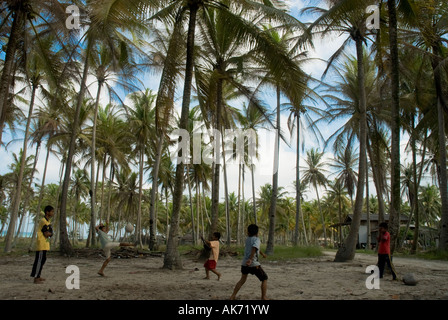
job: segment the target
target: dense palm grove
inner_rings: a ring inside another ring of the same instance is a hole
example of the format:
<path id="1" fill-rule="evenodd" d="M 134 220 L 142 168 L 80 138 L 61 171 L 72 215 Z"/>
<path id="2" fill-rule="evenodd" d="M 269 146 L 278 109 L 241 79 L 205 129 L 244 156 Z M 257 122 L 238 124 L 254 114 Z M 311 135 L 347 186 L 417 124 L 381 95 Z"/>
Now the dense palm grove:
<path id="1" fill-rule="evenodd" d="M 58 231 L 53 239 L 63 253 L 71 254 L 80 234 L 88 233 L 87 246 L 95 245 L 94 226 L 100 222 L 108 222 L 115 238 L 124 236 L 123 226 L 129 221 L 135 225 L 134 241 L 156 251 L 159 244 L 166 243 L 165 268 L 175 268 L 181 264 L 177 251 L 179 239 L 191 234 L 193 242 L 213 231 L 220 231 L 226 243 L 242 241 L 246 224 L 256 222 L 261 228 L 268 255 L 273 253 L 275 243 L 301 245 L 319 244 L 338 247 L 337 260 L 353 259 L 362 213 L 378 214 L 381 221 L 387 214 L 393 239 L 392 250 L 400 249 L 410 240 L 412 253 L 419 250 L 419 230 L 436 230 L 439 250 L 448 250 L 448 206 L 446 160 L 447 63 L 448 3 L 440 0 L 364 1 L 353 0 L 311 1 L 303 11 L 313 22 L 303 23 L 291 14 L 285 1 L 207 0 L 105 0 L 77 1 L 7 0 L 0 3 L 1 78 L 0 83 L 0 148 L 7 153 L 16 136 L 22 139 L 20 152 L 12 154 L 12 163 L 2 162 L 0 181 L 0 217 L 6 252 L 10 252 L 26 219 L 39 219 L 45 205 L 51 204 L 58 208 L 54 223 Z M 297 155 L 290 183 L 295 189 L 295 194 L 287 193 L 285 185 L 279 185 L 278 171 L 272 171 L 272 182 L 255 189 L 253 181 L 257 167 L 248 161 L 248 143 L 244 149 L 243 162 L 238 167 L 238 189 L 228 189 L 228 160 L 235 157 L 235 150 L 224 150 L 219 140 L 201 141 L 204 150 L 213 145 L 216 153 L 226 152 L 223 161 L 210 163 L 176 162 L 173 156 L 177 144 L 170 134 L 175 129 L 185 129 L 191 134 L 213 128 L 223 132 L 227 129 L 277 130 L 276 144 L 288 142 Z M 316 80 L 304 71 L 308 51 L 319 36 L 346 39 L 328 61 L 323 77 Z M 302 150 L 303 131 L 313 132 L 321 147 Z M 376 29 L 365 24 L 371 17 L 367 5 L 376 5 L 381 18 Z M 342 122 L 328 138 L 321 139 L 319 127 Z M 46 183 L 47 170 L 59 171 L 60 183 Z M 60 168 L 47 167 L 50 154 L 60 159 Z M 147 75 L 157 75 L 158 88 L 149 89 Z M 339 227 L 348 214 L 353 216 L 351 226 Z M 265 90 L 273 92 L 275 103 L 265 101 Z M 45 161 L 44 172 L 36 172 L 37 161 Z M 288 116 L 287 126 L 281 127 L 280 114 Z M 409 217 L 407 226 L 399 225 L 402 216 Z M 328 159 L 323 150 L 333 153 L 335 158 Z M 249 195 L 243 185 L 251 185 Z"/>

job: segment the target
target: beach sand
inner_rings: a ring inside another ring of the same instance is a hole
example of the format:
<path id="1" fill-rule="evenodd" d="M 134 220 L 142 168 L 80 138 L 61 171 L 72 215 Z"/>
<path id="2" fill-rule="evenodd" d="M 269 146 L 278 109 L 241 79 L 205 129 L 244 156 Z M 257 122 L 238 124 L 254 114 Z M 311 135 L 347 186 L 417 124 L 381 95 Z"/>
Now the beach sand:
<path id="1" fill-rule="evenodd" d="M 240 278 L 240 257 L 225 256 L 219 259 L 217 269 L 222 275 L 220 282 L 212 272 L 209 280 L 204 279 L 205 274 L 202 262 L 191 254 L 182 256 L 183 270 L 163 270 L 163 257 L 146 255 L 132 258 L 118 258 L 116 252 L 105 271 L 106 277 L 102 277 L 97 274 L 104 260 L 100 249 L 92 254 L 70 258 L 61 256 L 56 252 L 49 253 L 42 274 L 46 281 L 41 284 L 34 284 L 30 274 L 34 258 L 34 252 L 20 256 L 0 256 L 0 300 L 224 300 L 229 299 L 235 285 Z M 323 257 L 303 258 L 280 262 L 261 260 L 262 265 L 268 276 L 268 298 L 278 300 L 448 300 L 448 261 L 433 261 L 410 258 L 393 258 L 399 277 L 412 272 L 419 283 L 415 286 L 409 286 L 400 281 L 392 281 L 392 276 L 386 273 L 380 284 L 380 289 L 367 289 L 366 281 L 370 274 L 365 273 L 367 266 L 376 264 L 376 255 L 356 254 L 354 261 L 342 263 L 334 262 L 334 252 L 325 251 Z M 254 276 L 249 275 L 248 280 L 239 292 L 237 300 L 256 300 L 260 298 L 260 281 Z M 70 278 L 74 274 L 65 272 L 70 265 L 78 266 L 79 270 L 79 289 L 68 289 L 66 285 L 67 278 L 73 284 Z"/>

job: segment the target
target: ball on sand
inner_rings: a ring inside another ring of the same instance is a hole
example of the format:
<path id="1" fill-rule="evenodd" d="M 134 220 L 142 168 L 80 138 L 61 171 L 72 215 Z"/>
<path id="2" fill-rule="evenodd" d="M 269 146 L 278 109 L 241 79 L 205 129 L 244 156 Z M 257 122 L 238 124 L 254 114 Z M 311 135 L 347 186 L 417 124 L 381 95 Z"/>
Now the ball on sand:
<path id="1" fill-rule="evenodd" d="M 125 228 L 126 232 L 131 233 L 134 231 L 134 226 L 130 223 L 128 223 Z"/>

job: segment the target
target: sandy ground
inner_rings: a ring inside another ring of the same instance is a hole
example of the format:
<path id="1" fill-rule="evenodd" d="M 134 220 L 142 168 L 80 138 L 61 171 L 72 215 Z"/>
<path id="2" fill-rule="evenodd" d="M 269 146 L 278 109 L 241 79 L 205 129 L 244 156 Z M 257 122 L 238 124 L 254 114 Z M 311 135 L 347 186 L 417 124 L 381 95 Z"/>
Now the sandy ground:
<path id="1" fill-rule="evenodd" d="M 41 276 L 47 280 L 42 284 L 35 284 L 29 276 L 34 258 L 34 253 L 17 257 L 0 257 L 0 300 L 227 300 L 240 277 L 240 257 L 220 257 L 217 269 L 223 275 L 219 282 L 213 273 L 210 280 L 204 280 L 205 273 L 201 262 L 197 261 L 191 256 L 183 256 L 183 270 L 170 271 L 162 269 L 164 258 L 151 256 L 132 258 L 113 258 L 105 271 L 106 277 L 101 277 L 97 273 L 104 259 L 100 254 L 87 257 L 69 258 L 60 256 L 55 252 L 49 254 Z M 369 274 L 365 273 L 367 266 L 376 264 L 376 257 L 371 255 L 357 254 L 353 261 L 344 263 L 333 262 L 334 253 L 325 252 L 323 256 L 315 258 L 303 258 L 285 262 L 280 262 L 261 260 L 264 269 L 268 275 L 268 298 L 277 300 L 448 300 L 448 261 L 431 261 L 408 258 L 395 258 L 394 262 L 399 276 L 408 273 L 413 273 L 418 281 L 417 286 L 408 286 L 399 281 L 392 281 L 390 273 L 380 280 L 380 289 L 366 289 L 366 280 Z M 249 276 L 247 281 L 238 294 L 238 300 L 255 300 L 260 298 L 260 283 L 255 276 Z M 79 267 L 79 289 L 67 289 L 66 281 L 72 274 L 65 271 L 70 264 Z"/>

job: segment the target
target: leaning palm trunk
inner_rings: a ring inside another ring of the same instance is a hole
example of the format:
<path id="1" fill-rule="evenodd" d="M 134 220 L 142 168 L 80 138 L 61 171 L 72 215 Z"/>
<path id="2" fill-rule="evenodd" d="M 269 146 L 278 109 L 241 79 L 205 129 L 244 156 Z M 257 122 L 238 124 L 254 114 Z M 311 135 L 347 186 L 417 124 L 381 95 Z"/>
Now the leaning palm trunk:
<path id="1" fill-rule="evenodd" d="M 39 154 L 41 143 L 40 139 L 37 143 L 35 155 L 33 164 L 33 168 L 31 172 L 31 176 L 29 182 L 28 181 L 27 193 L 25 196 L 25 201 L 23 206 L 23 210 L 22 218 L 20 223 L 19 230 L 20 231 L 22 224 L 22 220 L 26 213 L 27 212 L 31 196 L 28 191 L 31 190 L 33 181 L 34 179 L 34 174 L 36 171 L 37 162 L 39 157 Z M 18 239 L 20 232 L 18 232 L 15 238 L 13 243 L 13 247 L 15 247 L 17 239 Z"/>
<path id="2" fill-rule="evenodd" d="M 30 135 L 29 130 L 34 106 L 35 94 L 37 89 L 37 85 L 33 84 L 32 89 L 32 93 L 28 116 L 26 125 L 24 141 L 19 173 L 16 190 L 15 191 L 16 195 L 14 198 L 10 220 L 6 236 L 4 252 L 11 253 L 12 248 L 16 223 L 18 217 L 18 213 L 20 205 L 23 179 L 25 169 L 25 165 L 29 135 Z"/>
<path id="3" fill-rule="evenodd" d="M 352 260 L 354 259 L 357 242 L 363 204 L 363 193 L 365 184 L 366 172 L 366 145 L 367 129 L 366 106 L 366 98 L 364 80 L 364 66 L 363 55 L 362 36 L 358 34 L 355 39 L 356 45 L 358 76 L 360 99 L 359 112 L 360 116 L 359 131 L 359 164 L 357 190 L 354 208 L 353 219 L 351 224 L 349 233 L 343 246 L 338 249 L 334 261 L 341 262 Z"/>
<path id="4" fill-rule="evenodd" d="M 71 134 L 69 148 L 66 162 L 64 178 L 62 186 L 62 190 L 60 208 L 60 250 L 61 254 L 72 255 L 73 249 L 68 238 L 66 218 L 68 193 L 73 159 L 75 151 L 76 139 L 78 134 L 80 113 L 82 107 L 86 86 L 89 64 L 89 60 L 86 56 L 84 63 L 84 67 L 80 90 L 77 101 L 74 120 L 72 127 L 73 130 Z M 89 42 L 86 52 L 89 52 L 91 43 Z"/>

